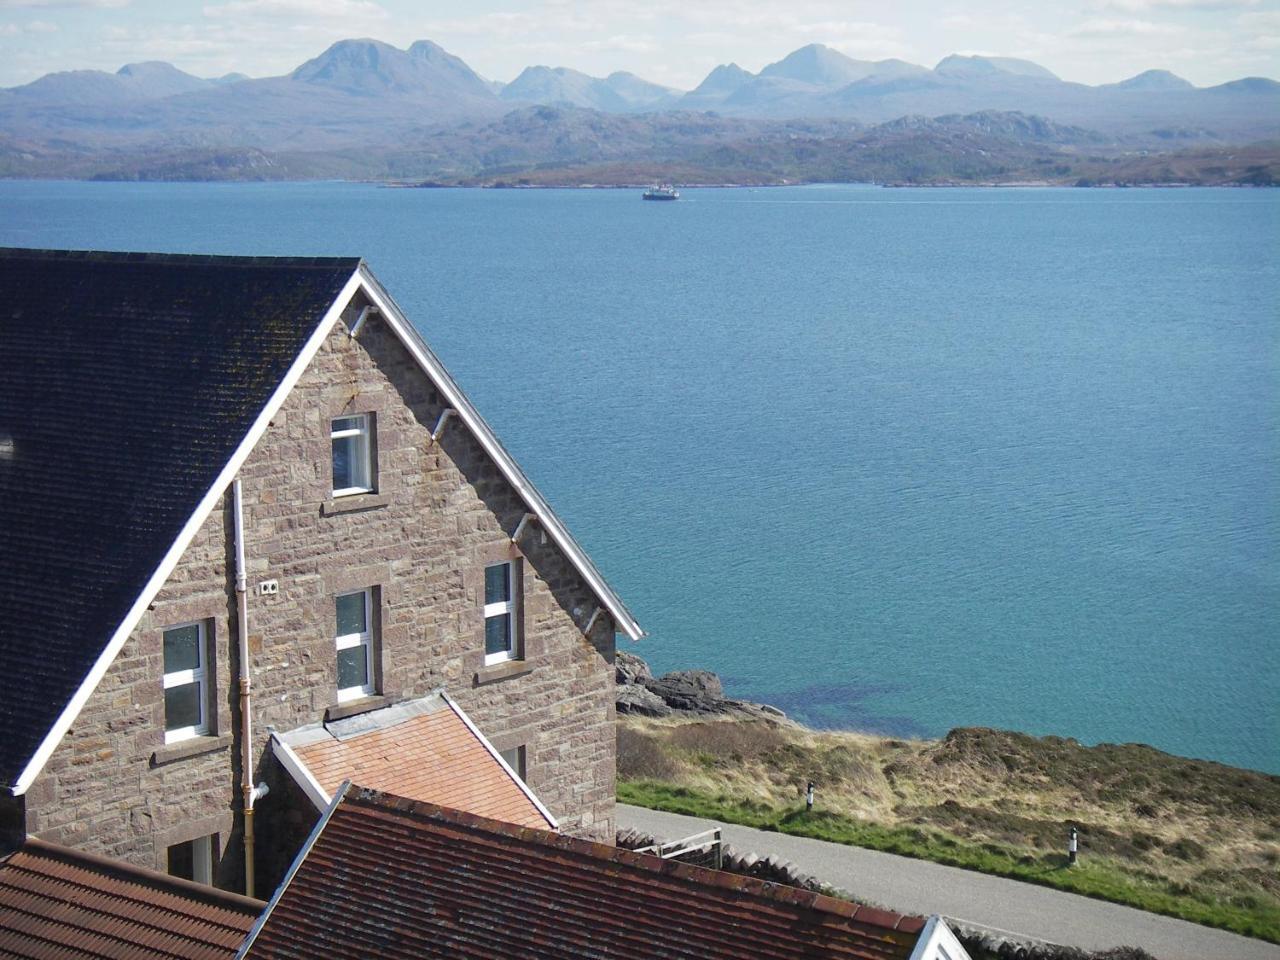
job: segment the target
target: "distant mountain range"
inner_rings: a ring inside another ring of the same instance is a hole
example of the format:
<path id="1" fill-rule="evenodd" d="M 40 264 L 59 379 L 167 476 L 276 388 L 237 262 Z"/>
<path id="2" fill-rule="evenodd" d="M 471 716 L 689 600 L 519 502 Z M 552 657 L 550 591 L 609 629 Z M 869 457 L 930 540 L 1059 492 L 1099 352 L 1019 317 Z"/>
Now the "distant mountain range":
<path id="1" fill-rule="evenodd" d="M 965 123 L 1011 147 L 995 153 L 1019 155 L 1021 146 L 1047 144 L 1028 135 L 1027 124 L 1072 132 L 1052 149 L 1086 151 L 1098 159 L 1219 146 L 1280 138 L 1280 83 L 1256 77 L 1201 89 L 1166 71 L 1151 70 L 1119 83 L 1096 86 L 1065 82 L 1040 65 L 1014 58 L 949 56 L 931 69 L 899 60 L 859 61 L 820 44 L 808 45 L 753 74 L 731 63 L 717 67 L 692 91 L 675 90 L 620 71 L 600 79 L 564 67 L 531 66 L 506 85 L 484 79 L 459 58 L 424 39 L 403 50 L 372 40 L 345 40 L 284 76 L 256 79 L 235 75 L 205 80 L 159 62 L 128 64 L 116 73 L 78 71 L 50 74 L 26 85 L 0 90 L 0 176 L 398 176 L 463 179 L 487 176 L 522 162 L 529 170 L 611 163 L 691 162 L 699 149 L 730 144 L 749 169 L 752 150 L 762 158 L 789 136 L 821 143 L 864 141 L 870 128 L 886 138 L 922 137 L 922 118 L 986 118 Z M 504 124 L 521 126 L 526 142 L 515 162 Z M 991 120 L 1017 114 L 1017 122 Z"/>

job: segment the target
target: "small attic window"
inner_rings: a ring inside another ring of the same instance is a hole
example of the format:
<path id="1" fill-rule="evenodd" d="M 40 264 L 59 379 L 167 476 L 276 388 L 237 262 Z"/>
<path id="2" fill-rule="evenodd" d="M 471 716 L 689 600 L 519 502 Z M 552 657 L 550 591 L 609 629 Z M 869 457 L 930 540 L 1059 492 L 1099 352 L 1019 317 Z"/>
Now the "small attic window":
<path id="1" fill-rule="evenodd" d="M 337 497 L 372 492 L 374 488 L 373 452 L 373 418 L 369 413 L 333 419 L 331 427 L 333 487 L 333 496 Z"/>

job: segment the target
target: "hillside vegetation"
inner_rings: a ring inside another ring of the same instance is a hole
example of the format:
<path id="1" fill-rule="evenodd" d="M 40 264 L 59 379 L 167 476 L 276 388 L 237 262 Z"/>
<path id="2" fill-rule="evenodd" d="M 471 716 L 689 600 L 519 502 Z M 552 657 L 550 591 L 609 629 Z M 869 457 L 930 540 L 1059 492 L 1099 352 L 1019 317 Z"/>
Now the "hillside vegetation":
<path id="1" fill-rule="evenodd" d="M 618 718 L 619 800 L 881 849 L 1064 888 L 1280 942 L 1280 777 L 1176 757 L 1139 744 L 1084 746 L 1073 740 L 984 729 L 956 729 L 939 741 L 906 741 L 846 732 L 823 732 L 766 720 L 662 720 L 632 716 Z M 1080 863 L 1066 866 L 1066 838 L 1071 824 L 1080 830 Z M 817 783 L 816 811 L 805 814 L 802 793 L 809 779 Z"/>

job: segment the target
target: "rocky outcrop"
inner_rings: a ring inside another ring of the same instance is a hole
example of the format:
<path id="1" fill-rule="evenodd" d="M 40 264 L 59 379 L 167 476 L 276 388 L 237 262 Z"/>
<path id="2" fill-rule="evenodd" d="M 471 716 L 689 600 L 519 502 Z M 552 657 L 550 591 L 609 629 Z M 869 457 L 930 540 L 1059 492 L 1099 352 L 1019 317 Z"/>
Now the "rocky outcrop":
<path id="1" fill-rule="evenodd" d="M 649 666 L 643 659 L 633 654 L 620 650 L 615 653 L 615 673 L 617 685 L 628 685 L 643 684 L 653 679 Z"/>
<path id="2" fill-rule="evenodd" d="M 673 710 L 661 697 L 639 684 L 633 685 L 619 685 L 616 694 L 616 708 L 618 713 L 657 717 L 669 716 Z"/>
<path id="3" fill-rule="evenodd" d="M 644 682 L 644 686 L 650 691 L 660 697 L 673 709 L 695 713 L 724 713 L 728 703 L 725 699 L 721 682 L 716 674 L 703 670 L 688 670 L 669 673 L 657 678 L 652 678 Z"/>
<path id="4" fill-rule="evenodd" d="M 641 657 L 619 650 L 615 655 L 616 703 L 618 712 L 660 717 L 671 715 L 702 716 L 731 714 L 777 721 L 786 719 L 784 712 L 772 706 L 726 698 L 719 676 L 707 670 L 688 670 L 671 672 L 655 678 L 648 665 Z"/>

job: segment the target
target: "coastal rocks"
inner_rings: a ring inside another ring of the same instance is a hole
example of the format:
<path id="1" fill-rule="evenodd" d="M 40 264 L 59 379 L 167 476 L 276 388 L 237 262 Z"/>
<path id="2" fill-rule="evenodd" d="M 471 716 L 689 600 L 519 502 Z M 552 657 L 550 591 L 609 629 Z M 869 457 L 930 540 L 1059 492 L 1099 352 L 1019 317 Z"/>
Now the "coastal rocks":
<path id="1" fill-rule="evenodd" d="M 726 705 L 721 681 L 715 673 L 703 670 L 690 670 L 670 673 L 643 683 L 648 690 L 662 698 L 673 709 L 697 713 L 719 713 L 725 711 Z"/>
<path id="2" fill-rule="evenodd" d="M 674 714 L 689 716 L 731 715 L 785 722 L 786 714 L 776 707 L 726 698 L 719 676 L 707 670 L 674 671 L 655 678 L 643 658 L 618 650 L 615 654 L 616 703 L 618 713 L 660 717 Z"/>
<path id="3" fill-rule="evenodd" d="M 617 684 L 622 685 L 644 684 L 653 679 L 649 666 L 643 659 L 633 654 L 620 650 L 615 652 L 615 674 Z"/>
<path id="4" fill-rule="evenodd" d="M 616 708 L 618 713 L 655 717 L 669 716 L 672 712 L 671 707 L 659 696 L 642 685 L 619 685 L 616 694 Z"/>

